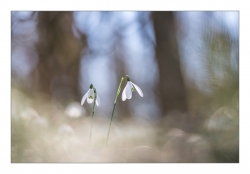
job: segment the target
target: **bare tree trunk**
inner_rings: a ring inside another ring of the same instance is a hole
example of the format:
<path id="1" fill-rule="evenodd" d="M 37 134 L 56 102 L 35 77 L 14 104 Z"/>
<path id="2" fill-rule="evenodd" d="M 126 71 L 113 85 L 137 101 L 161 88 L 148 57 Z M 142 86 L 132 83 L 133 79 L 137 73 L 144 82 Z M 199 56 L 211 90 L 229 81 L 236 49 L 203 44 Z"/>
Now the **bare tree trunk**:
<path id="1" fill-rule="evenodd" d="M 152 17 L 155 34 L 156 41 L 156 45 L 155 50 L 159 68 L 159 94 L 162 114 L 165 115 L 169 112 L 175 110 L 183 112 L 187 112 L 188 111 L 186 95 L 183 79 L 181 72 L 180 64 L 179 59 L 178 46 L 176 38 L 175 20 L 174 17 L 173 12 L 152 12 Z"/>
<path id="2" fill-rule="evenodd" d="M 35 72 L 37 81 L 35 83 L 35 90 L 46 94 L 50 96 L 52 95 L 60 101 L 79 100 L 81 97 L 79 91 L 79 84 L 78 86 L 79 76 L 80 55 L 83 45 L 74 35 L 72 28 L 73 22 L 73 12 L 38 12 L 38 22 L 37 26 L 39 35 L 39 40 L 36 46 L 39 57 L 39 62 L 37 68 Z"/>

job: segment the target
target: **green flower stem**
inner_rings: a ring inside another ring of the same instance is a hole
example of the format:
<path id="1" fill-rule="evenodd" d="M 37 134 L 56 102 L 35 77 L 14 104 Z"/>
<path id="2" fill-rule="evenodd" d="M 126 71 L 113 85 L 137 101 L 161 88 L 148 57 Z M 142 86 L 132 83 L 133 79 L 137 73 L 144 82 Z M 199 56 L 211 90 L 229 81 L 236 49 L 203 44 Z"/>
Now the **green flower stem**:
<path id="1" fill-rule="evenodd" d="M 113 111 L 112 109 L 112 114 L 109 127 L 107 138 L 106 144 L 106 146 L 108 141 L 111 125 L 112 121 L 114 113 L 114 112 L 116 105 L 117 99 L 119 95 L 121 90 L 121 86 L 124 79 L 122 76 L 117 92 L 116 97 L 114 102 Z"/>
<path id="2" fill-rule="evenodd" d="M 96 99 L 97 93 L 96 95 L 96 90 L 94 87 L 94 102 L 92 110 L 92 114 L 91 127 L 90 133 L 89 146 L 91 143 L 91 138 L 92 130 L 92 126 L 93 122 L 92 124 L 93 120 L 94 112 L 96 103 Z"/>

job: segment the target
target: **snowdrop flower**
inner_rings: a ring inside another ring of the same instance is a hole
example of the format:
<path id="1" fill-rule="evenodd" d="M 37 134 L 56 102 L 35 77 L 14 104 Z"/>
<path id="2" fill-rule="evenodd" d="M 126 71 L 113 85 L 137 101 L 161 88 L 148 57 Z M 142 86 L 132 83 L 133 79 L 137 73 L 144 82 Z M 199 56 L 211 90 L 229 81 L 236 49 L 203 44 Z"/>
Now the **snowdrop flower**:
<path id="1" fill-rule="evenodd" d="M 136 85 L 130 81 L 130 78 L 127 74 L 127 83 L 123 91 L 122 96 L 122 100 L 125 101 L 127 99 L 131 99 L 132 97 L 132 93 L 134 90 L 135 89 L 136 89 L 140 96 L 143 97 L 143 93 L 141 89 Z"/>
<path id="2" fill-rule="evenodd" d="M 87 98 L 87 102 L 89 103 L 92 103 L 94 100 L 94 95 L 96 92 L 95 89 L 94 89 L 92 84 L 91 83 L 90 88 L 87 92 L 83 97 L 81 101 L 81 104 L 82 106 Z M 96 94 L 96 105 L 99 106 L 100 106 L 100 99 L 98 95 Z"/>

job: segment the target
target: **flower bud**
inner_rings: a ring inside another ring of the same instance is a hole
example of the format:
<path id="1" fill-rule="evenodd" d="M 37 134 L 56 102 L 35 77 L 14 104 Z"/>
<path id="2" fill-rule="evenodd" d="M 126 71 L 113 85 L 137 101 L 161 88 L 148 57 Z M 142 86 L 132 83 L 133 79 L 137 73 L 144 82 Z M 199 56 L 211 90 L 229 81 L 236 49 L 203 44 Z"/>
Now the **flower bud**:
<path id="1" fill-rule="evenodd" d="M 128 81 L 130 81 L 130 77 L 127 75 L 126 74 L 127 80 Z"/>

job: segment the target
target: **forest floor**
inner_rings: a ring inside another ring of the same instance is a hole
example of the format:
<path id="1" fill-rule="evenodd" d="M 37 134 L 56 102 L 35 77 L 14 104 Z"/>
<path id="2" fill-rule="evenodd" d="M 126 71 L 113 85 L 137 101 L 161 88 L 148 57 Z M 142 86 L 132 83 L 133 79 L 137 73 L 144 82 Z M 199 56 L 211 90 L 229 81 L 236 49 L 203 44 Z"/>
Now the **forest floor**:
<path id="1" fill-rule="evenodd" d="M 228 159 L 227 147 L 223 145 L 223 150 L 222 157 L 225 153 L 226 157 L 222 161 L 215 155 L 214 146 L 215 142 L 204 134 L 198 133 L 188 133 L 176 127 L 168 127 L 162 119 L 160 122 L 153 122 L 133 117 L 132 118 L 120 120 L 115 118 L 112 123 L 108 143 L 107 140 L 108 128 L 110 120 L 108 118 L 98 115 L 94 117 L 92 124 L 92 134 L 90 143 L 91 116 L 82 116 L 77 118 L 67 117 L 63 111 L 56 110 L 48 105 L 40 103 L 38 108 L 33 108 L 32 100 L 27 99 L 19 90 L 12 90 L 11 135 L 11 161 L 15 163 L 34 162 L 40 163 L 59 162 L 90 162 L 105 163 L 109 162 L 116 163 L 149 163 L 151 162 L 164 163 L 168 162 L 173 163 L 190 163 L 197 162 L 201 163 L 212 162 L 230 162 Z M 229 149 L 230 152 L 237 150 L 237 140 L 236 145 L 231 145 Z M 54 114 L 52 118 L 50 114 Z M 232 161 L 237 162 L 237 159 Z"/>

